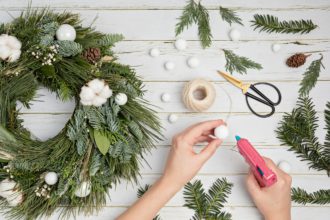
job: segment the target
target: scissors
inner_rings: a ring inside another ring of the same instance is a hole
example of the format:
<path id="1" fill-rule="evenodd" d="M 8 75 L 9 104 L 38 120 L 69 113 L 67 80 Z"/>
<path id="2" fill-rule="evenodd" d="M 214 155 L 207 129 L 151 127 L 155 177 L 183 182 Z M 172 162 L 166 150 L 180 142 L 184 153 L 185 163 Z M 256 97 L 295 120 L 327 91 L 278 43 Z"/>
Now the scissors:
<path id="1" fill-rule="evenodd" d="M 246 98 L 246 102 L 248 107 L 253 114 L 259 117 L 260 117 L 264 118 L 269 117 L 274 114 L 275 110 L 275 106 L 277 106 L 281 101 L 281 93 L 279 89 L 274 85 L 270 83 L 265 82 L 261 82 L 253 84 L 244 83 L 241 81 L 235 78 L 231 75 L 227 73 L 220 71 L 218 71 L 219 75 L 223 76 L 224 78 L 235 86 L 241 89 Z M 270 107 L 271 108 L 271 112 L 266 114 L 260 114 L 255 111 L 254 111 L 249 102 L 249 98 L 251 98 Z M 278 96 L 278 100 L 275 102 L 272 101 L 258 89 L 257 90 L 256 85 L 266 85 L 271 87 L 276 91 Z M 252 94 L 247 91 L 250 89 L 255 92 L 258 96 Z"/>

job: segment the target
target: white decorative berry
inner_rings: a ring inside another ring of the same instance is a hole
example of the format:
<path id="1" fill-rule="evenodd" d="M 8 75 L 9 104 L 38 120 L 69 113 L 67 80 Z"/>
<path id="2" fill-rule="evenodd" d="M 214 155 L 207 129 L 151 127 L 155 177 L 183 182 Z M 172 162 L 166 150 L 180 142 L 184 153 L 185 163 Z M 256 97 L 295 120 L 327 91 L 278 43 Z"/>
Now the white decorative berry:
<path id="1" fill-rule="evenodd" d="M 195 68 L 199 66 L 199 62 L 200 63 L 198 58 L 194 57 L 190 57 L 189 59 L 188 57 L 187 63 L 190 68 Z"/>
<path id="2" fill-rule="evenodd" d="M 125 105 L 127 103 L 128 99 L 126 94 L 122 93 L 118 93 L 115 97 L 115 100 L 116 104 L 121 105 Z"/>
<path id="3" fill-rule="evenodd" d="M 160 50 L 157 48 L 152 48 L 151 50 L 150 48 L 149 55 L 152 57 L 158 57 L 160 54 Z"/>
<path id="4" fill-rule="evenodd" d="M 161 97 L 162 101 L 165 102 L 169 102 L 171 99 L 171 95 L 168 93 L 163 93 Z"/>
<path id="5" fill-rule="evenodd" d="M 22 203 L 23 201 L 23 193 L 21 192 L 14 192 L 14 193 L 7 197 L 7 201 L 10 206 L 16 206 Z"/>
<path id="6" fill-rule="evenodd" d="M 112 91 L 109 87 L 105 82 L 106 81 L 98 79 L 94 79 L 89 82 L 88 82 L 86 86 L 83 86 L 80 93 L 80 103 L 86 106 L 92 105 L 97 107 L 102 106 L 105 102 L 106 104 L 108 97 L 109 99 L 112 95 Z"/>
<path id="7" fill-rule="evenodd" d="M 11 180 L 8 178 L 5 179 L 0 182 L 0 196 L 6 198 L 11 195 L 13 194 L 13 190 L 14 190 L 17 184 L 15 181 Z"/>
<path id="8" fill-rule="evenodd" d="M 1 34 L 3 35 L 0 35 L 0 59 L 4 60 L 8 62 L 14 62 L 18 60 L 21 54 L 21 43 L 16 37 L 5 34 Z"/>
<path id="9" fill-rule="evenodd" d="M 45 176 L 45 181 L 48 185 L 52 185 L 56 184 L 58 180 L 58 176 L 57 173 L 53 172 L 47 172 Z"/>
<path id="10" fill-rule="evenodd" d="M 105 81 L 103 80 L 98 79 L 94 79 L 87 83 L 88 87 L 89 87 L 96 93 L 100 93 L 105 86 Z"/>
<path id="11" fill-rule="evenodd" d="M 214 136 L 220 139 L 224 139 L 228 137 L 229 133 L 228 127 L 224 125 L 219 125 L 221 126 L 216 127 L 214 131 Z"/>
<path id="12" fill-rule="evenodd" d="M 182 39 L 177 39 L 174 44 L 176 49 L 179 50 L 185 50 L 187 46 L 187 44 L 186 40 Z"/>
<path id="13" fill-rule="evenodd" d="M 280 44 L 274 43 L 272 46 L 272 51 L 276 53 L 277 52 L 281 49 L 281 45 Z"/>
<path id="14" fill-rule="evenodd" d="M 168 121 L 171 123 L 175 123 L 178 119 L 178 116 L 175 114 L 170 114 L 168 117 Z"/>
<path id="15" fill-rule="evenodd" d="M 175 64 L 171 61 L 166 61 L 168 62 L 165 62 L 164 66 L 166 70 L 168 70 L 169 71 L 174 69 L 175 68 Z"/>
<path id="16" fill-rule="evenodd" d="M 72 26 L 68 24 L 64 24 L 60 25 L 56 32 L 56 36 L 57 40 L 62 41 L 66 40 L 69 41 L 74 41 L 76 37 L 76 31 L 73 26 Z"/>
<path id="17" fill-rule="evenodd" d="M 241 35 L 241 34 L 239 30 L 234 28 L 235 29 L 231 29 L 229 35 L 231 40 L 234 41 L 238 41 L 240 39 Z"/>
<path id="18" fill-rule="evenodd" d="M 284 160 L 282 161 L 280 161 L 278 165 L 278 167 L 282 170 L 287 173 L 290 172 L 291 168 L 291 167 L 290 163 Z"/>
<path id="19" fill-rule="evenodd" d="M 75 194 L 76 196 L 81 198 L 85 197 L 89 195 L 91 191 L 91 182 L 87 181 L 82 182 L 77 188 L 76 187 Z"/>

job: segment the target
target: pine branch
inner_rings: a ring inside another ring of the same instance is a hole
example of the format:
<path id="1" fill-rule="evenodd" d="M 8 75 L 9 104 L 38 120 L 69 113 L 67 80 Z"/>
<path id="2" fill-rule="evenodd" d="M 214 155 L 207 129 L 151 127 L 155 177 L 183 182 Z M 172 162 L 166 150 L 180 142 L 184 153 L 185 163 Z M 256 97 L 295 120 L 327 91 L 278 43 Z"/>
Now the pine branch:
<path id="1" fill-rule="evenodd" d="M 316 84 L 321 70 L 321 67 L 325 68 L 324 67 L 322 63 L 323 56 L 321 54 L 321 58 L 318 59 L 313 61 L 308 68 L 304 74 L 304 77 L 300 84 L 300 87 L 299 92 L 300 96 L 307 96 L 311 90 Z"/>
<path id="2" fill-rule="evenodd" d="M 306 34 L 318 27 L 318 26 L 313 23 L 312 20 L 305 20 L 301 19 L 301 20 L 279 21 L 280 20 L 276 17 L 271 15 L 263 15 L 255 14 L 254 16 L 254 20 L 250 22 L 253 22 L 252 27 L 254 27 L 254 30 L 259 29 L 260 29 L 260 33 L 262 31 L 269 33 L 275 32 L 276 33 L 295 33 Z"/>
<path id="3" fill-rule="evenodd" d="M 223 49 L 226 61 L 226 65 L 225 66 L 226 70 L 233 74 L 233 72 L 237 72 L 241 74 L 245 74 L 247 73 L 247 69 L 255 69 L 259 70 L 263 67 L 259 64 L 253 61 L 248 58 L 241 56 L 236 55 L 233 51 Z"/>
<path id="4" fill-rule="evenodd" d="M 330 164 L 330 103 L 329 101 L 326 105 L 326 108 L 324 112 L 325 120 L 326 127 L 325 125 L 326 133 L 324 145 L 324 155 L 327 160 L 327 163 Z"/>
<path id="5" fill-rule="evenodd" d="M 292 201 L 305 205 L 306 203 L 315 204 L 321 204 L 319 205 L 329 204 L 330 202 L 330 189 L 326 190 L 323 190 L 323 189 L 310 193 L 309 193 L 303 189 L 302 189 L 298 187 L 296 188 L 292 188 Z"/>
<path id="6" fill-rule="evenodd" d="M 203 48 L 209 47 L 211 45 L 211 41 L 212 37 L 211 30 L 209 22 L 209 15 L 207 10 L 201 3 L 197 3 L 193 0 L 190 0 L 186 6 L 185 7 L 181 16 L 180 17 L 175 29 L 176 36 L 183 32 L 183 30 L 187 28 L 193 24 L 196 23 L 198 27 L 198 34 Z"/>
<path id="7" fill-rule="evenodd" d="M 56 41 L 56 44 L 59 45 L 58 52 L 61 56 L 66 57 L 68 57 L 75 56 L 81 53 L 83 49 L 81 45 L 78 43 L 71 41 Z"/>
<path id="8" fill-rule="evenodd" d="M 123 40 L 124 38 L 125 37 L 121 34 L 108 34 L 104 36 L 98 41 L 98 42 L 100 46 L 107 47 L 111 47 L 115 45 L 115 43 L 116 43 Z"/>
<path id="9" fill-rule="evenodd" d="M 244 26 L 242 22 L 242 19 L 241 18 L 237 16 L 236 12 L 233 10 L 228 9 L 230 8 L 224 8 L 220 6 L 219 11 L 221 16 L 223 20 L 227 22 L 231 26 L 232 23 L 236 23 L 241 25 Z"/>

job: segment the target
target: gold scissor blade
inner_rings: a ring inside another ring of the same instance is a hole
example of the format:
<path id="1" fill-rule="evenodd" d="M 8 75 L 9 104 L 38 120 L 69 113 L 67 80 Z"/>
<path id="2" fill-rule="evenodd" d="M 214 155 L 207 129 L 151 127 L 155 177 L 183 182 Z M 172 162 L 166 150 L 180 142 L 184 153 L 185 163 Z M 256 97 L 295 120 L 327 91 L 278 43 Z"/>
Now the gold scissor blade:
<path id="1" fill-rule="evenodd" d="M 225 72 L 217 70 L 218 74 L 225 78 L 226 80 L 235 86 L 241 89 L 244 94 L 245 94 L 250 86 L 250 84 L 245 84 L 240 80 L 239 80 L 231 75 Z"/>

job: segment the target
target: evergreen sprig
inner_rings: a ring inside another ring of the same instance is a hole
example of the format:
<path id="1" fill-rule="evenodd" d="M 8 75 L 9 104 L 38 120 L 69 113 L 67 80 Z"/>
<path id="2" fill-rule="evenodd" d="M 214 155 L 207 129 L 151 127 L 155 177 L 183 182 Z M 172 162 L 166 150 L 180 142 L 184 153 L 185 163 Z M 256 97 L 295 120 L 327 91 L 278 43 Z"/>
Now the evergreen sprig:
<path id="1" fill-rule="evenodd" d="M 242 25 L 243 27 L 242 19 L 239 17 L 237 15 L 235 11 L 228 8 L 225 8 L 220 6 L 219 9 L 220 14 L 223 20 L 227 22 L 231 26 L 232 23 L 236 23 Z"/>
<path id="2" fill-rule="evenodd" d="M 190 0 L 185 7 L 182 14 L 179 18 L 179 22 L 176 25 L 175 31 L 176 35 L 176 36 L 183 32 L 184 30 L 193 24 L 197 24 L 198 28 L 198 34 L 203 48 L 209 47 L 211 44 L 212 37 L 210 25 L 209 20 L 209 15 L 207 10 L 199 1 L 197 4 L 194 0 Z"/>
<path id="3" fill-rule="evenodd" d="M 247 73 L 247 69 L 255 69 L 259 70 L 263 68 L 262 67 L 260 64 L 253 61 L 246 57 L 240 56 L 236 54 L 232 51 L 223 49 L 226 61 L 226 65 L 225 66 L 226 70 L 230 72 L 232 74 L 235 72 L 242 74 L 246 74 Z"/>
<path id="4" fill-rule="evenodd" d="M 58 52 L 61 56 L 66 57 L 76 56 L 76 55 L 80 54 L 83 50 L 82 46 L 80 44 L 73 41 L 69 41 L 65 40 L 66 41 L 56 41 L 56 43 L 59 47 L 58 48 Z"/>
<path id="5" fill-rule="evenodd" d="M 304 19 L 299 20 L 281 21 L 276 17 L 272 15 L 263 15 L 255 14 L 254 16 L 254 20 L 250 21 L 252 22 L 252 27 L 254 27 L 254 30 L 259 29 L 260 29 L 260 33 L 262 31 L 269 33 L 275 32 L 276 33 L 295 33 L 306 34 L 318 27 L 318 26 L 313 23 L 312 20 L 302 20 Z"/>
<path id="6" fill-rule="evenodd" d="M 184 206 L 194 210 L 194 215 L 192 219 L 196 220 L 207 219 L 214 219 L 231 220 L 231 214 L 226 212 L 222 211 L 223 205 L 226 201 L 228 196 L 231 192 L 233 184 L 229 183 L 225 178 L 221 179 L 217 179 L 210 188 L 207 193 L 206 193 L 200 180 L 197 180 L 192 183 L 189 182 L 184 188 L 184 193 L 183 191 L 185 202 Z"/>
<path id="7" fill-rule="evenodd" d="M 313 61 L 307 69 L 305 73 L 304 72 L 304 77 L 300 84 L 300 87 L 299 92 L 300 96 L 304 96 L 308 95 L 311 90 L 316 84 L 322 67 L 324 68 L 323 63 L 322 65 L 323 56 L 321 55 L 322 56 L 318 59 Z"/>
<path id="8" fill-rule="evenodd" d="M 305 205 L 306 203 L 315 204 L 319 204 L 321 205 L 330 203 L 330 189 L 326 190 L 323 190 L 323 189 L 310 193 L 309 193 L 305 190 L 301 188 L 297 187 L 298 188 L 292 188 L 292 200 L 300 204 L 301 204 Z"/>

